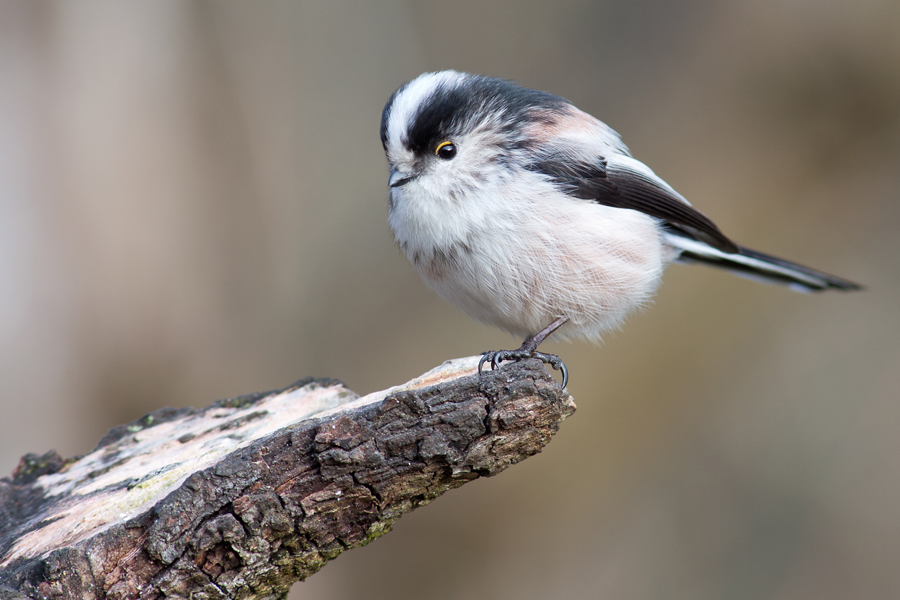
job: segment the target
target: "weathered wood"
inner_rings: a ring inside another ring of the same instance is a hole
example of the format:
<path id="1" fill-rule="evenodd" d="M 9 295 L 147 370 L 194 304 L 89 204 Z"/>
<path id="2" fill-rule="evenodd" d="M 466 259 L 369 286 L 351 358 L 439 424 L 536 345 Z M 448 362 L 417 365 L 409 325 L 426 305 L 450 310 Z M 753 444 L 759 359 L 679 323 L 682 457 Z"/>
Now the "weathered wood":
<path id="1" fill-rule="evenodd" d="M 89 455 L 64 460 L 54 453 L 26 456 L 11 478 L 0 479 L 0 598 L 284 598 L 293 582 L 310 576 L 343 551 L 366 544 L 387 532 L 401 515 L 472 479 L 493 475 L 542 449 L 575 405 L 538 361 L 525 361 L 479 377 L 473 374 L 478 357 L 450 361 L 410 383 L 360 398 L 333 380 L 303 380 L 284 390 L 221 401 L 203 409 L 164 409 L 109 432 Z"/>

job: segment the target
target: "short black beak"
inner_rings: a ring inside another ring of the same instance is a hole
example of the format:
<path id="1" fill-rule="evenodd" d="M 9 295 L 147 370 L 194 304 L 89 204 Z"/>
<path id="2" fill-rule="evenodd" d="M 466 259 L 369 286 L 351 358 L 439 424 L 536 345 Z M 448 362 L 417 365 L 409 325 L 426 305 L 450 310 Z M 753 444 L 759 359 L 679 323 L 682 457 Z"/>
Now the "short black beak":
<path id="1" fill-rule="evenodd" d="M 392 168 L 389 180 L 389 187 L 398 187 L 402 186 L 411 181 L 417 177 L 417 175 L 408 175 Z"/>

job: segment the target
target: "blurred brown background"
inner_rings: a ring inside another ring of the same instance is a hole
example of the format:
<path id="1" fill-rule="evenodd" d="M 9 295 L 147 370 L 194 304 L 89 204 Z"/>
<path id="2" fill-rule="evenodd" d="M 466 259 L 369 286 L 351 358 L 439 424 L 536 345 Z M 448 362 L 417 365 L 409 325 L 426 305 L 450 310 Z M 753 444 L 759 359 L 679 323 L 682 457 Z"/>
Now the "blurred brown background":
<path id="1" fill-rule="evenodd" d="M 347 554 L 292 591 L 291 598 L 391 598 L 845 599 L 900 597 L 900 4 L 893 0 L 775 0 L 662 3 L 650 0 L 457 2 L 347 1 L 257 2 L 21 2 L 0 3 L 0 470 L 9 474 L 21 454 L 55 448 L 64 456 L 88 451 L 108 428 L 163 406 L 205 405 L 218 398 L 280 387 L 307 375 L 338 377 L 362 394 L 405 381 L 446 359 L 520 342 L 474 322 L 428 291 L 393 244 L 386 222 L 386 167 L 377 134 L 382 105 L 397 86 L 425 70 L 452 68 L 505 77 L 565 96 L 618 129 L 632 150 L 739 242 L 868 284 L 866 293 L 805 296 L 696 267 L 671 267 L 657 301 L 599 348 L 581 344 L 548 347 L 566 358 L 578 409 L 544 453 L 491 480 L 471 484 L 402 519 L 390 536 Z"/>

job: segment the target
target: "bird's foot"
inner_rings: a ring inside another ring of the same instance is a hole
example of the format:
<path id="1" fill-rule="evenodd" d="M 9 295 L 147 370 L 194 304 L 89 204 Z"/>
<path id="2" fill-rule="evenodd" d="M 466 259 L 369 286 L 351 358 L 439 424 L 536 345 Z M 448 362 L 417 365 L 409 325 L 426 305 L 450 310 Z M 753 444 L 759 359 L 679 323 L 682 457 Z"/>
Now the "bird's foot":
<path id="1" fill-rule="evenodd" d="M 516 350 L 505 350 L 491 351 L 483 353 L 478 365 L 478 373 L 481 375 L 483 367 L 486 363 L 490 364 L 491 370 L 495 370 L 499 368 L 501 363 L 505 361 L 511 361 L 515 362 L 531 358 L 539 358 L 543 363 L 548 364 L 554 369 L 560 371 L 562 375 L 562 387 L 567 386 L 568 376 L 568 371 L 564 363 L 559 356 L 527 349 L 525 348 L 520 348 Z"/>

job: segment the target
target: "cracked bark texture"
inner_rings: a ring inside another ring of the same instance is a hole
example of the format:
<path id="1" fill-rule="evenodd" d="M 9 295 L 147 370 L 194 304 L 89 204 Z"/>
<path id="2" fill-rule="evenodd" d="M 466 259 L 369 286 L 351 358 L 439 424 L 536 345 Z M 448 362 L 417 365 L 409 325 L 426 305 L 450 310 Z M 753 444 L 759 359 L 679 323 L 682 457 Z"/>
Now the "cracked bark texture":
<path id="1" fill-rule="evenodd" d="M 524 361 L 476 376 L 477 356 L 448 362 L 409 383 L 360 398 L 334 380 L 303 380 L 284 390 L 221 401 L 203 409 L 164 409 L 109 432 L 89 455 L 64 460 L 55 453 L 25 456 L 11 479 L 0 479 L 0 598 L 120 599 L 131 598 L 284 598 L 294 582 L 310 576 L 343 551 L 366 544 L 389 531 L 400 516 L 475 478 L 493 475 L 540 451 L 575 407 L 571 398 L 536 360 Z"/>

